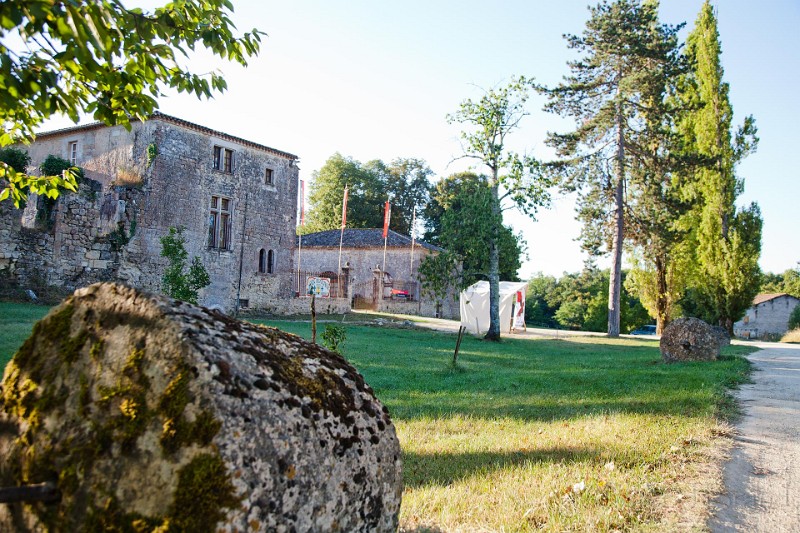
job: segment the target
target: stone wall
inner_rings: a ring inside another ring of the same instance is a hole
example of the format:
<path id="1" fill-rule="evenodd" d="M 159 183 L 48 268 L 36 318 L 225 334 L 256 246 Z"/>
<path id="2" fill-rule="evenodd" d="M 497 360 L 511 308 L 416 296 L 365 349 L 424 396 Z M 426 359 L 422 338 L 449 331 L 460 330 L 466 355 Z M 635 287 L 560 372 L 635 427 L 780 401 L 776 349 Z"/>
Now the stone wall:
<path id="1" fill-rule="evenodd" d="M 264 313 L 278 315 L 310 315 L 310 297 L 301 297 L 276 300 L 266 302 L 254 309 L 247 308 L 243 314 L 262 314 Z M 345 314 L 351 312 L 350 300 L 346 298 L 317 298 L 315 302 L 315 309 L 318 314 Z"/>
<path id="2" fill-rule="evenodd" d="M 9 202 L 4 202 L 0 207 L 0 272 L 24 288 L 30 288 L 37 292 L 49 286 L 61 287 L 70 290 L 99 281 L 115 279 L 120 266 L 120 252 L 127 241 L 130 225 L 125 207 L 138 192 L 116 187 L 101 196 L 99 183 L 86 180 L 79 185 L 78 193 L 64 192 L 55 203 L 32 195 L 24 209 L 17 209 Z M 102 210 L 105 205 L 114 205 L 113 211 L 106 219 Z"/>
<path id="3" fill-rule="evenodd" d="M 160 239 L 173 226 L 184 226 L 189 257 L 198 256 L 210 274 L 211 284 L 200 292 L 200 304 L 229 311 L 235 307 L 237 295 L 252 308 L 273 306 L 272 302 L 293 296 L 292 278 L 295 262 L 295 225 L 298 185 L 298 170 L 294 156 L 160 114 L 150 121 L 133 123 L 130 132 L 123 128 L 92 125 L 39 135 L 29 149 L 34 170 L 50 154 L 69 159 L 73 142 L 77 147 L 77 164 L 85 169 L 86 176 L 98 185 L 86 194 L 64 195 L 57 202 L 54 224 L 46 228 L 25 228 L 25 221 L 35 226 L 36 210 L 29 205 L 26 216 L 4 204 L 0 213 L 4 223 L 0 232 L 0 266 L 22 285 L 30 285 L 36 271 L 42 272 L 47 283 L 72 289 L 95 281 L 116 280 L 149 291 L 159 291 L 166 260 L 160 256 Z M 227 246 L 213 246 L 210 229 L 212 198 L 225 199 L 229 223 L 226 227 Z M 232 169 L 215 169 L 215 147 L 233 154 Z M 260 251 L 273 257 L 271 268 L 260 273 Z"/>
<path id="4" fill-rule="evenodd" d="M 734 324 L 734 334 L 739 337 L 750 338 L 760 338 L 766 334 L 783 335 L 788 329 L 788 322 L 791 314 L 795 307 L 800 304 L 800 299 L 787 295 L 783 295 L 758 304 L 748 309 L 743 319 Z"/>

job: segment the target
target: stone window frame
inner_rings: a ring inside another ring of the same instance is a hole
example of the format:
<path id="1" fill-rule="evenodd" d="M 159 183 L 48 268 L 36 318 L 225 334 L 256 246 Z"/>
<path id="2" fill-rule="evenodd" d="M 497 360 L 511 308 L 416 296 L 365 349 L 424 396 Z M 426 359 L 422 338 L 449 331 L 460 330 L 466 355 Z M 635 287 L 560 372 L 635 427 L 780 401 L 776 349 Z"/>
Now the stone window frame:
<path id="1" fill-rule="evenodd" d="M 233 202 L 231 198 L 220 195 L 212 195 L 209 205 L 209 216 L 208 249 L 231 251 L 231 246 Z"/>
<path id="2" fill-rule="evenodd" d="M 258 255 L 258 274 L 275 274 L 275 252 L 273 249 L 269 249 L 261 248 Z"/>
<path id="3" fill-rule="evenodd" d="M 264 248 L 260 248 L 258 256 L 258 274 L 266 274 L 266 251 Z"/>
<path id="4" fill-rule="evenodd" d="M 215 170 L 227 173 L 233 173 L 234 165 L 234 149 L 224 147 L 220 145 L 214 145 L 213 150 L 213 155 L 212 168 Z"/>
<path id="5" fill-rule="evenodd" d="M 275 184 L 275 174 L 274 169 L 270 168 L 271 167 L 267 167 L 265 168 L 264 179 L 265 185 L 270 186 L 274 186 Z"/>
<path id="6" fill-rule="evenodd" d="M 72 166 L 77 166 L 78 162 L 78 140 L 68 141 L 67 146 L 67 159 Z"/>

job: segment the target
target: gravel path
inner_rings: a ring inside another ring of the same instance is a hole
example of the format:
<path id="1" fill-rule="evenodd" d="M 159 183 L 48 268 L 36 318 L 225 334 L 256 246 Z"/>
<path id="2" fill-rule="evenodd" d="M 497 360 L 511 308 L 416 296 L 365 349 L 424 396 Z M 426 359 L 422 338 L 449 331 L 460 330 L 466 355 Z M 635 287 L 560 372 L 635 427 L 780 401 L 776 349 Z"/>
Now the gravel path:
<path id="1" fill-rule="evenodd" d="M 752 377 L 755 383 L 742 386 L 736 395 L 746 413 L 737 425 L 730 458 L 724 467 L 724 479 L 725 491 L 712 502 L 712 516 L 707 524 L 712 532 L 800 532 L 800 345 L 769 343 L 759 343 L 760 351 L 747 357 L 756 365 Z"/>

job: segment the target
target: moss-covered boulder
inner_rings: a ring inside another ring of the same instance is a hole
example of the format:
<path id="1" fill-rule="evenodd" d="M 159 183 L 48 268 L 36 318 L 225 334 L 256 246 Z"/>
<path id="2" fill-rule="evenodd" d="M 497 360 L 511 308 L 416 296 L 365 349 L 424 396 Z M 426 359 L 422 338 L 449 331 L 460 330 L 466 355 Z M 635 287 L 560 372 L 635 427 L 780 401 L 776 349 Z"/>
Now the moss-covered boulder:
<path id="1" fill-rule="evenodd" d="M 696 361 L 714 361 L 720 356 L 721 342 L 718 334 L 711 325 L 697 318 L 680 318 L 673 321 L 664 329 L 660 341 L 660 351 L 665 362 Z"/>
<path id="2" fill-rule="evenodd" d="M 285 332 L 237 321 L 219 313 L 113 284 L 98 284 L 78 291 L 38 323 L 6 369 L 2 385 L 0 417 L 0 486 L 13 486 L 55 481 L 62 498 L 56 503 L 0 505 L 0 531 L 186 531 L 393 531 L 397 528 L 401 489 L 400 447 L 390 417 L 358 372 L 340 356 Z"/>

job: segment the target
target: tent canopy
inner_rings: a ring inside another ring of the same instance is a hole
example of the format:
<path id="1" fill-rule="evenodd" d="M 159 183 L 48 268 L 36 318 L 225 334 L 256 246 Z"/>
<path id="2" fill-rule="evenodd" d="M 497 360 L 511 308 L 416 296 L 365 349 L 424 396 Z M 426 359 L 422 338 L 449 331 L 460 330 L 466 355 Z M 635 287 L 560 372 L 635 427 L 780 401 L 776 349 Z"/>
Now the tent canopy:
<path id="1" fill-rule="evenodd" d="M 479 281 L 460 293 L 460 307 L 461 325 L 474 334 L 484 334 L 488 332 L 490 321 L 489 309 L 490 303 L 490 287 L 488 281 Z M 512 325 L 524 324 L 524 309 L 526 282 L 516 282 L 500 281 L 499 285 L 500 299 L 500 325 L 501 331 L 511 332 L 512 324 L 512 311 L 514 320 Z"/>

